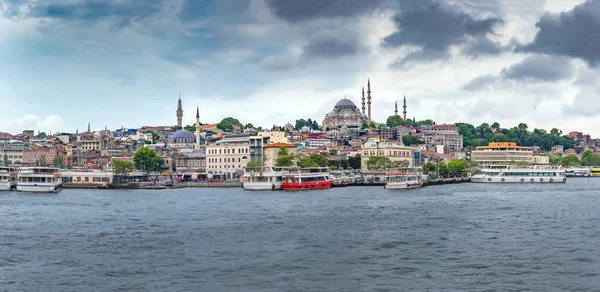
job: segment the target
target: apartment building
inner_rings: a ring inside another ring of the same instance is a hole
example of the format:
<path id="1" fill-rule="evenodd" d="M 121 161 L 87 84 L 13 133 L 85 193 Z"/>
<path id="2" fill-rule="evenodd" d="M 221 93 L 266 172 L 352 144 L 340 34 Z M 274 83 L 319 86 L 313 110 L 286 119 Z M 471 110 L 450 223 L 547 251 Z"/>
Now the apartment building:
<path id="1" fill-rule="evenodd" d="M 441 125 L 430 125 L 421 127 L 422 134 L 421 138 L 425 144 L 433 146 L 443 145 L 448 147 L 452 153 L 462 151 L 463 145 L 463 136 L 458 133 L 459 129 L 456 125 L 450 124 L 443 124 Z"/>
<path id="2" fill-rule="evenodd" d="M 533 152 L 526 147 L 521 146 L 517 146 L 515 142 L 492 142 L 487 146 L 479 146 L 471 152 L 471 160 L 477 162 L 481 165 L 494 165 L 511 164 L 520 161 L 525 161 L 533 164 Z"/>
<path id="3" fill-rule="evenodd" d="M 361 170 L 367 170 L 367 162 L 371 156 L 384 156 L 388 158 L 393 162 L 405 162 L 410 166 L 414 165 L 413 160 L 413 149 L 408 147 L 403 146 L 401 143 L 386 142 L 382 142 L 377 138 L 371 138 L 362 145 L 361 151 Z"/>
<path id="4" fill-rule="evenodd" d="M 246 134 L 239 134 L 237 135 L 228 135 L 212 144 L 206 145 L 206 173 L 214 175 L 223 178 L 231 179 L 243 174 L 244 168 L 250 160 L 250 136 Z"/>

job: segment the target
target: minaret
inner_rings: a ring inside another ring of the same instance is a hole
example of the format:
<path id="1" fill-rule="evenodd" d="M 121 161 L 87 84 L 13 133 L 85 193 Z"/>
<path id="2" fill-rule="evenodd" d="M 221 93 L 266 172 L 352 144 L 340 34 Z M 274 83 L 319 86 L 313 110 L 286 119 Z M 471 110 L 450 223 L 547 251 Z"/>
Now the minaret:
<path id="1" fill-rule="evenodd" d="M 177 126 L 182 128 L 182 119 L 183 115 L 182 104 L 180 94 L 179 96 L 178 105 L 176 113 L 177 117 Z"/>
<path id="2" fill-rule="evenodd" d="M 91 132 L 90 124 L 88 121 L 88 128 L 87 132 Z"/>
<path id="3" fill-rule="evenodd" d="M 368 78 L 367 100 L 368 108 L 368 116 L 369 124 L 372 121 L 371 116 L 371 92 L 370 85 L 370 81 Z"/>
<path id="4" fill-rule="evenodd" d="M 394 111 L 395 115 L 398 115 L 398 109 L 397 100 L 395 103 L 395 110 Z"/>
<path id="5" fill-rule="evenodd" d="M 407 107 L 406 102 L 406 97 L 404 96 L 403 112 L 403 119 L 406 120 L 407 116 L 406 117 L 407 113 L 407 109 L 406 111 Z"/>
<path id="6" fill-rule="evenodd" d="M 362 87 L 362 113 L 364 114 L 366 113 L 365 98 L 365 94 L 364 87 Z"/>
<path id="7" fill-rule="evenodd" d="M 200 120 L 199 111 L 199 107 L 197 107 L 196 122 L 196 128 L 195 132 L 196 140 L 196 147 L 194 148 L 199 149 L 200 147 Z"/>

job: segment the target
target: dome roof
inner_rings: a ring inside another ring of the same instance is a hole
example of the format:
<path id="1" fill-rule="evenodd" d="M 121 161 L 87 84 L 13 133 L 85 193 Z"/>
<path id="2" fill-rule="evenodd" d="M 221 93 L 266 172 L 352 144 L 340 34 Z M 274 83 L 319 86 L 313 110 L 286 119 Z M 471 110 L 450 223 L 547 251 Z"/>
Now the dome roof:
<path id="1" fill-rule="evenodd" d="M 301 130 L 306 132 L 311 130 L 310 129 L 308 126 L 307 126 L 303 126 Z"/>
<path id="2" fill-rule="evenodd" d="M 355 106 L 355 104 L 350 100 L 345 98 L 341 100 L 336 103 L 336 106 Z"/>
<path id="3" fill-rule="evenodd" d="M 189 131 L 185 130 L 177 130 L 171 137 L 172 139 L 177 138 L 195 138 L 195 135 Z"/>

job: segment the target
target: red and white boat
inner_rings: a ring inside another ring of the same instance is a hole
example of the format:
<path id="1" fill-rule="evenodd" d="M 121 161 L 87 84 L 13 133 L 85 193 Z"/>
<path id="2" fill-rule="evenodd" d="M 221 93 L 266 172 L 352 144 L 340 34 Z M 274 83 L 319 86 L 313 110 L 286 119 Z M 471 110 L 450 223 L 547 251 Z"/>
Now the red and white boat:
<path id="1" fill-rule="evenodd" d="M 327 189 L 331 188 L 333 184 L 333 180 L 330 175 L 329 168 L 325 167 L 321 168 L 306 168 L 290 169 L 287 173 L 283 173 L 284 179 L 282 183 L 282 190 L 291 191 L 319 189 Z"/>

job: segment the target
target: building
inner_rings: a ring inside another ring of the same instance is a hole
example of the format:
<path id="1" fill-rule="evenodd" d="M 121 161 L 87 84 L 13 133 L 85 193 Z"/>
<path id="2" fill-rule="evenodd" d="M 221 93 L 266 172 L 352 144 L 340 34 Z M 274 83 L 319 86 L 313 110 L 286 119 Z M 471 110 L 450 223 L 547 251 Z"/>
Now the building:
<path id="1" fill-rule="evenodd" d="M 5 143 L 1 146 L 2 158 L 3 160 L 5 154 L 6 154 L 9 165 L 21 165 L 23 162 L 23 153 L 25 149 L 25 143 L 18 141 L 12 141 Z"/>
<path id="2" fill-rule="evenodd" d="M 534 155 L 533 157 L 532 164 L 537 165 L 546 165 L 550 164 L 548 156 L 540 155 Z"/>
<path id="3" fill-rule="evenodd" d="M 408 164 L 408 166 L 413 166 L 413 148 L 406 147 L 399 143 L 387 142 L 381 142 L 376 138 L 371 138 L 366 142 L 362 145 L 361 152 L 361 167 L 363 170 L 367 170 L 367 162 L 371 156 L 384 156 L 390 159 L 392 163 L 397 162 Z"/>
<path id="4" fill-rule="evenodd" d="M 327 129 L 331 130 L 335 129 L 339 129 L 345 126 L 351 129 L 360 129 L 363 123 L 368 123 L 369 121 L 367 115 L 361 112 L 358 108 L 351 100 L 344 98 L 336 103 L 333 110 L 326 115 L 322 125 Z"/>
<path id="5" fill-rule="evenodd" d="M 260 136 L 261 135 L 257 136 L 251 136 L 249 137 L 250 159 L 249 163 L 250 162 L 258 163 L 262 165 L 263 163 L 263 148 L 264 146 L 269 144 L 269 141 L 270 137 Z"/>
<path id="6" fill-rule="evenodd" d="M 551 152 L 554 154 L 563 154 L 564 150 L 564 146 L 562 145 L 554 145 L 553 147 L 552 145 Z"/>
<path id="7" fill-rule="evenodd" d="M 196 146 L 196 139 L 197 139 L 195 135 L 189 131 L 185 130 L 178 130 L 170 137 L 169 141 L 169 145 L 171 148 L 186 149 L 194 149 Z"/>
<path id="8" fill-rule="evenodd" d="M 421 138 L 426 145 L 435 146 L 441 145 L 446 146 L 450 149 L 451 152 L 458 152 L 462 151 L 463 145 L 463 136 L 458 133 L 459 129 L 456 125 L 448 124 L 444 124 L 440 125 L 430 125 L 422 126 L 421 130 L 422 133 Z"/>
<path id="9" fill-rule="evenodd" d="M 215 176 L 229 179 L 234 178 L 243 173 L 244 168 L 250 160 L 250 135 L 240 134 L 242 135 L 228 135 L 212 144 L 206 145 L 206 172 Z"/>
<path id="10" fill-rule="evenodd" d="M 100 151 L 102 148 L 102 139 L 99 137 L 93 137 L 90 136 L 86 137 L 82 137 L 80 142 L 79 143 L 79 149 L 81 149 L 87 151 Z"/>
<path id="11" fill-rule="evenodd" d="M 332 142 L 332 140 L 328 138 L 309 138 L 304 142 L 306 142 L 306 146 L 310 148 L 311 149 L 316 149 L 318 148 L 330 146 Z"/>
<path id="12" fill-rule="evenodd" d="M 174 155 L 173 154 L 172 163 L 174 167 L 172 167 L 175 171 L 184 173 L 189 172 L 206 173 L 206 155 L 205 150 L 201 149 L 195 149 L 191 151 L 181 151 Z"/>
<path id="13" fill-rule="evenodd" d="M 481 165 L 495 165 L 510 164 L 521 161 L 525 161 L 533 164 L 533 152 L 528 149 L 528 147 L 517 146 L 515 142 L 492 142 L 487 146 L 479 146 L 471 152 L 471 160 L 477 162 Z"/>
<path id="14" fill-rule="evenodd" d="M 278 152 L 280 151 L 281 147 L 287 148 L 289 154 L 296 154 L 296 145 L 287 143 L 271 143 L 263 147 L 263 167 L 275 167 L 278 156 Z"/>
<path id="15" fill-rule="evenodd" d="M 66 165 L 66 156 L 64 152 L 60 152 L 55 148 L 38 148 L 30 150 L 23 150 L 23 164 L 29 166 L 36 166 L 36 162 L 43 157 L 45 162 L 45 166 L 51 166 L 56 156 L 61 156 L 64 160 Z"/>
<path id="16" fill-rule="evenodd" d="M 258 136 L 268 137 L 269 139 L 269 143 L 281 143 L 285 144 L 289 143 L 289 141 L 286 136 L 285 132 L 274 130 L 270 130 L 272 131 L 266 131 L 260 132 L 259 131 Z"/>

